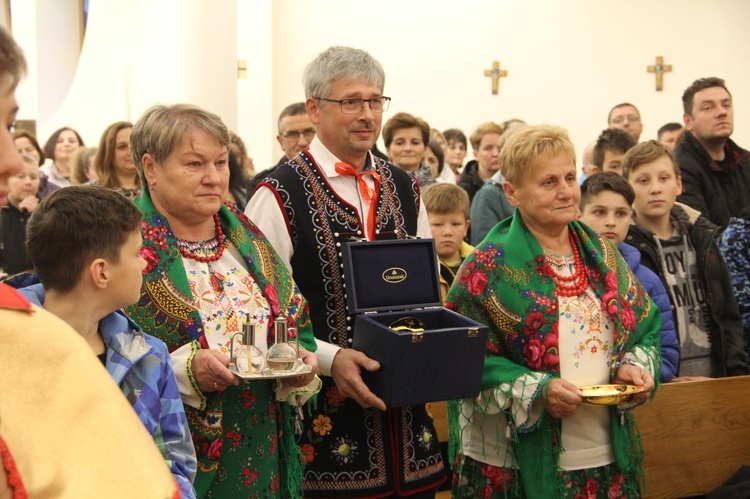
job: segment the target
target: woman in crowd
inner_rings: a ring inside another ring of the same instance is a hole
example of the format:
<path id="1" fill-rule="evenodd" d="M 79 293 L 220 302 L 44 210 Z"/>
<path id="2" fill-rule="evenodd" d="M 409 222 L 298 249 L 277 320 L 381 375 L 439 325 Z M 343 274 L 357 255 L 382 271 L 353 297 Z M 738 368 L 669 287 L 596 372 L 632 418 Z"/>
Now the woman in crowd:
<path id="1" fill-rule="evenodd" d="M 248 184 L 251 180 L 246 176 L 242 167 L 239 163 L 235 154 L 231 150 L 228 159 L 228 163 L 230 175 L 227 199 L 236 205 L 239 211 L 243 212 L 247 204 L 249 198 L 248 191 Z"/>
<path id="2" fill-rule="evenodd" d="M 108 126 L 102 134 L 94 160 L 94 170 L 98 178 L 95 183 L 117 191 L 131 200 L 141 194 L 141 182 L 132 157 L 130 153 L 130 139 L 132 124 L 125 121 L 119 121 Z"/>
<path id="3" fill-rule="evenodd" d="M 230 150 L 233 152 L 242 171 L 246 178 L 250 179 L 256 175 L 256 171 L 254 169 L 254 164 L 253 159 L 249 156 L 243 140 L 234 132 L 230 132 L 231 140 Z"/>
<path id="4" fill-rule="evenodd" d="M 19 154 L 25 154 L 35 159 L 40 167 L 44 164 L 46 157 L 35 136 L 29 131 L 21 129 L 17 129 L 13 133 L 14 144 Z M 40 185 L 38 194 L 40 199 L 42 199 L 59 188 L 57 184 L 50 182 L 47 176 L 40 170 L 39 174 L 40 180 Z"/>
<path id="5" fill-rule="evenodd" d="M 94 168 L 94 158 L 98 148 L 88 147 L 79 147 L 74 153 L 71 158 L 72 171 L 71 178 L 71 182 L 76 185 L 82 185 L 97 179 L 98 177 Z"/>
<path id="6" fill-rule="evenodd" d="M 39 166 L 43 165 L 46 158 L 34 135 L 27 130 L 21 129 L 17 129 L 13 131 L 13 138 L 16 149 L 20 154 L 24 154 L 30 156 L 36 160 Z"/>
<path id="7" fill-rule="evenodd" d="M 78 148 L 85 145 L 79 134 L 74 130 L 68 127 L 64 127 L 55 131 L 46 142 L 43 150 L 47 158 L 53 162 L 42 166 L 41 171 L 54 183 L 61 187 L 66 187 L 73 184 L 70 179 L 71 173 L 71 166 L 70 161 L 73 154 Z"/>
<path id="8" fill-rule="evenodd" d="M 144 331 L 164 340 L 170 350 L 199 461 L 195 486 L 198 497 L 247 497 L 264 494 L 269 497 L 299 497 L 302 479 L 298 449 L 295 443 L 291 406 L 280 401 L 318 390 L 320 381 L 314 374 L 317 368 L 316 346 L 305 302 L 282 261 L 254 224 L 231 204 L 225 204 L 229 179 L 228 156 L 230 133 L 218 116 L 191 105 L 153 106 L 133 126 L 130 148 L 144 189 L 136 203 L 144 215 L 142 253 L 147 262 L 140 301 L 126 311 Z M 247 316 L 258 325 L 261 350 L 274 340 L 273 320 L 285 317 L 299 340 L 303 360 L 314 368 L 312 374 L 287 380 L 277 388 L 276 380 L 255 380 L 241 385 L 227 367 L 230 341 Z"/>
<path id="9" fill-rule="evenodd" d="M 459 452 L 455 462 L 454 497 L 539 497 L 637 497 L 643 454 L 634 418 L 628 409 L 650 397 L 660 370 L 659 340 L 660 314 L 612 244 L 575 220 L 580 198 L 573 146 L 564 128 L 544 125 L 523 128 L 509 137 L 499 156 L 507 198 L 517 209 L 513 216 L 499 223 L 466 260 L 449 293 L 446 306 L 490 326 L 480 399 L 451 402 L 452 446 Z M 640 388 L 632 403 L 608 407 L 584 405 L 580 387 L 610 383 L 634 385 Z"/>
<path id="10" fill-rule="evenodd" d="M 456 184 L 456 178 L 451 169 L 451 168 L 444 164 L 444 152 L 439 142 L 431 140 L 428 144 L 425 150 L 424 161 L 431 169 L 432 175 L 436 182 Z"/>
<path id="11" fill-rule="evenodd" d="M 430 135 L 430 126 L 423 120 L 407 113 L 399 112 L 389 119 L 383 127 L 383 138 L 387 155 L 391 163 L 400 168 L 410 172 L 418 179 L 420 186 L 424 187 L 435 182 L 430 167 L 423 162 L 425 151 Z"/>
<path id="12" fill-rule="evenodd" d="M 31 215 L 39 204 L 40 199 L 38 195 L 40 180 L 37 160 L 28 155 L 22 155 L 23 165 L 22 170 L 8 180 L 9 191 L 8 196 L 8 203 L 0 212 L 0 268 L 5 273 L 11 275 L 30 270 L 34 267 L 26 250 L 25 240 L 26 236 L 26 226 Z"/>

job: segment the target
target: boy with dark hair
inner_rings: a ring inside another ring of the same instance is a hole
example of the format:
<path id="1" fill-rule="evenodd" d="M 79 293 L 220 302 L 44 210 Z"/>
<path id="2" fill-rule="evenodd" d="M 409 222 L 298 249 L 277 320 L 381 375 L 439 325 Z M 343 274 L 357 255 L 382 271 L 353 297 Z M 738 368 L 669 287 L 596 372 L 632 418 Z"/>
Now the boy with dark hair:
<path id="1" fill-rule="evenodd" d="M 149 436 L 144 431 L 140 422 L 82 338 L 67 324 L 47 311 L 32 305 L 17 291 L 4 283 L 0 283 L 0 337 L 3 347 L 0 354 L 0 497 L 96 497 L 119 498 L 146 497 L 180 497 L 180 491 Z M 0 119 L 4 125 L 0 130 L 0 208 L 7 203 L 8 179 L 22 169 L 21 157 L 16 150 L 10 133 L 18 110 L 15 92 L 17 84 L 26 70 L 26 62 L 21 50 L 7 31 L 0 27 Z"/>
<path id="2" fill-rule="evenodd" d="M 605 129 L 600 135 L 597 140 L 593 151 L 592 160 L 592 164 L 601 171 L 613 171 L 619 175 L 622 171 L 622 160 L 628 150 L 636 145 L 636 141 L 631 134 L 620 129 Z"/>
<path id="3" fill-rule="evenodd" d="M 679 362 L 679 346 L 674 325 L 670 300 L 660 279 L 653 271 L 641 264 L 641 254 L 637 249 L 623 242 L 627 234 L 632 212 L 631 207 L 635 198 L 635 193 L 627 181 L 620 175 L 610 171 L 597 173 L 586 179 L 582 185 L 580 207 L 582 213 L 581 220 L 616 245 L 628 265 L 649 295 L 661 311 L 662 323 L 660 335 L 661 339 L 662 368 L 660 378 L 661 382 L 669 382 L 676 374 Z"/>
<path id="4" fill-rule="evenodd" d="M 463 260 L 471 253 L 474 248 L 464 241 L 470 225 L 468 217 L 470 205 L 468 195 L 463 189 L 455 185 L 446 183 L 439 183 L 428 186 L 423 192 L 423 198 L 427 212 L 432 235 L 434 239 L 440 264 L 440 275 L 441 293 L 444 301 L 450 287 Z"/>
<path id="5" fill-rule="evenodd" d="M 41 282 L 20 290 L 31 301 L 67 322 L 83 337 L 123 392 L 163 455 L 180 487 L 183 497 L 196 497 L 192 485 L 197 465 L 194 449 L 179 391 L 168 352 L 163 342 L 142 332 L 119 310 L 136 302 L 140 295 L 142 272 L 148 263 L 139 255 L 142 246 L 141 227 L 142 216 L 133 203 L 115 191 L 99 186 L 74 186 L 55 192 L 43 200 L 34 212 L 27 226 L 27 248 Z"/>
<path id="6" fill-rule="evenodd" d="M 680 171 L 669 148 L 654 139 L 640 144 L 629 151 L 623 162 L 624 175 L 635 191 L 634 214 L 635 224 L 630 226 L 626 241 L 641 251 L 643 263 L 660 276 L 672 302 L 681 350 L 681 358 L 676 381 L 707 377 L 722 377 L 748 374 L 747 356 L 742 347 L 742 324 L 727 268 L 716 245 L 719 229 L 694 209 L 675 202 L 682 189 Z"/>

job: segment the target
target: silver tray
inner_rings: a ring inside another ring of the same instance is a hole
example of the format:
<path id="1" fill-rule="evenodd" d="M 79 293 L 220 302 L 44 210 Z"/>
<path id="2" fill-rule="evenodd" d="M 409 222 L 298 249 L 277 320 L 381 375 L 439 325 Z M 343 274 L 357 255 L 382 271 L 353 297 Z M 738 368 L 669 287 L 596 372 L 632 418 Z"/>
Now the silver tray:
<path id="1" fill-rule="evenodd" d="M 229 369 L 235 376 L 245 381 L 261 380 L 280 379 L 303 376 L 312 372 L 312 366 L 307 365 L 298 359 L 296 367 L 294 369 L 285 371 L 274 371 L 267 368 L 257 374 L 251 373 L 239 373 L 234 366 L 230 366 Z"/>

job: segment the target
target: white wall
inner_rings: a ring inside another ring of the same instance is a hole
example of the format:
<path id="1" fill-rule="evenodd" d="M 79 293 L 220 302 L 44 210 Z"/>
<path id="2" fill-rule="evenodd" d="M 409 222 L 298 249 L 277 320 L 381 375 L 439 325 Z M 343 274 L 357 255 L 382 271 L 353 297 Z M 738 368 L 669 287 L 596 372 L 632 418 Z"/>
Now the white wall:
<path id="1" fill-rule="evenodd" d="M 230 127 L 237 127 L 237 83 L 236 74 L 237 6 L 235 0 L 221 0 L 208 3 L 201 0 L 91 0 L 87 30 L 78 65 L 72 64 L 75 75 L 69 89 L 64 89 L 55 73 L 40 65 L 37 73 L 22 82 L 22 86 L 37 84 L 40 91 L 36 115 L 26 114 L 25 102 L 21 101 L 20 119 L 37 119 L 38 136 L 42 142 L 59 126 L 71 126 L 78 130 L 88 145 L 96 145 L 104 128 L 113 121 L 124 120 L 135 121 L 146 108 L 157 103 L 190 102 L 219 114 Z M 51 61 L 58 55 L 58 46 L 38 25 L 36 52 Z M 44 92 L 65 92 L 60 103 L 56 105 L 43 99 Z M 42 10 L 39 4 L 59 0 L 37 0 L 36 16 L 38 20 Z M 71 0 L 78 9 L 78 0 Z"/>
<path id="2" fill-rule="evenodd" d="M 273 103 L 271 97 L 274 93 L 274 82 L 271 77 L 273 64 L 273 38 L 272 34 L 273 24 L 273 13 L 272 0 L 237 0 L 237 58 L 247 62 L 247 78 L 238 80 L 238 124 L 235 130 L 248 147 L 248 153 L 254 160 L 257 173 L 271 166 L 268 159 L 279 155 L 277 143 L 270 138 L 275 137 L 275 123 Z"/>
<path id="3" fill-rule="evenodd" d="M 699 76 L 723 76 L 735 98 L 736 112 L 735 141 L 750 148 L 750 65 L 746 64 L 750 33 L 745 27 L 750 16 L 750 2 L 739 0 L 627 0 L 464 0 L 460 2 L 435 2 L 431 0 L 384 0 L 371 4 L 341 0 L 314 2 L 306 0 L 275 0 L 274 5 L 274 113 L 303 95 L 300 78 L 305 65 L 318 53 L 334 43 L 366 49 L 382 63 L 387 75 L 385 93 L 394 99 L 384 119 L 401 110 L 421 116 L 436 128 L 460 127 L 468 135 L 477 124 L 488 120 L 501 121 L 517 117 L 532 123 L 548 122 L 567 126 L 579 151 L 605 128 L 608 110 L 616 103 L 630 101 L 640 108 L 644 124 L 642 139 L 655 138 L 657 129 L 668 121 L 682 121 L 681 94 Z M 661 54 L 674 70 L 665 76 L 664 91 L 655 92 L 655 77 L 645 70 Z M 496 59 L 510 74 L 501 80 L 499 95 L 492 96 L 490 80 L 483 75 Z"/>
<path id="4" fill-rule="evenodd" d="M 63 103 L 70 89 L 76 70 L 81 50 L 81 40 L 80 36 L 81 24 L 79 0 L 13 0 L 11 4 L 11 11 L 13 35 L 25 52 L 28 65 L 28 78 L 21 83 L 17 97 L 21 105 L 20 119 L 38 119 L 38 124 L 49 120 Z"/>

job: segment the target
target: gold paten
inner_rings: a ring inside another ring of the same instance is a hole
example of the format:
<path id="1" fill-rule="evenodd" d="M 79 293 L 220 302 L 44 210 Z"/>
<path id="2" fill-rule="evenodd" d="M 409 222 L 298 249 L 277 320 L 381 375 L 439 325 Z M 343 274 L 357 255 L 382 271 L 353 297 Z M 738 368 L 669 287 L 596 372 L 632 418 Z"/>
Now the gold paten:
<path id="1" fill-rule="evenodd" d="M 644 391 L 642 387 L 631 385 L 620 385 L 609 384 L 605 385 L 595 385 L 579 388 L 583 394 L 584 403 L 591 405 L 615 405 L 623 403 L 630 402 L 635 394 Z"/>
<path id="2" fill-rule="evenodd" d="M 390 330 L 398 331 L 421 332 L 425 330 L 425 326 L 424 322 L 417 318 L 413 317 L 403 317 L 390 324 Z"/>

